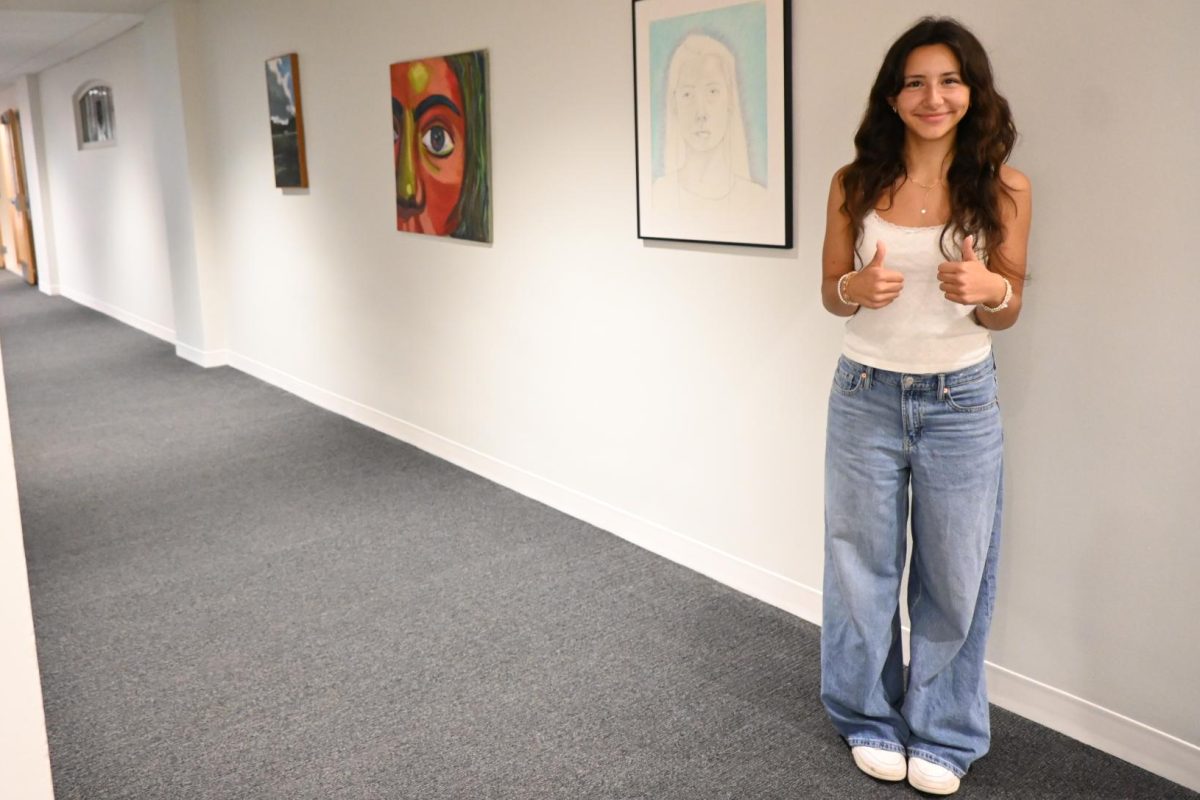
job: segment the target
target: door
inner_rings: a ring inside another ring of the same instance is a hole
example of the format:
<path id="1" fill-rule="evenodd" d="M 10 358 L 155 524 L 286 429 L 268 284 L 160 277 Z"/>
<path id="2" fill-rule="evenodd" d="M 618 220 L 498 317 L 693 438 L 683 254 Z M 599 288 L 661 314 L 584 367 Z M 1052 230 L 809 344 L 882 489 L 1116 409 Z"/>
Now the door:
<path id="1" fill-rule="evenodd" d="M 18 111 L 9 110 L 0 115 L 3 133 L 6 138 L 7 150 L 11 157 L 11 162 L 6 170 L 8 181 L 5 192 L 11 199 L 7 212 L 10 216 L 16 259 L 28 283 L 34 286 L 37 282 L 37 274 L 24 160 Z"/>

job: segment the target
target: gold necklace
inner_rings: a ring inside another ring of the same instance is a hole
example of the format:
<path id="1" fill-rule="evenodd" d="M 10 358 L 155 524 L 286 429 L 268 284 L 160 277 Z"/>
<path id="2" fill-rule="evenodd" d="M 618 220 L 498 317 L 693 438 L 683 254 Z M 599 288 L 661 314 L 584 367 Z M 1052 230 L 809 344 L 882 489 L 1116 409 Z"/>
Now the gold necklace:
<path id="1" fill-rule="evenodd" d="M 906 180 L 910 181 L 919 187 L 926 190 L 921 202 L 920 214 L 925 215 L 927 212 L 927 201 L 932 190 L 938 187 L 942 182 L 941 176 L 932 184 L 927 186 L 906 175 Z"/>
<path id="2" fill-rule="evenodd" d="M 920 212 L 923 217 L 927 212 L 927 202 L 931 192 L 941 184 L 943 180 L 942 170 L 951 154 L 948 152 L 943 158 L 939 168 L 939 178 L 932 184 L 927 186 L 918 182 L 914 179 L 911 179 L 907 172 L 907 167 L 905 170 L 905 181 L 910 180 L 919 187 L 925 189 L 925 193 L 922 199 Z"/>

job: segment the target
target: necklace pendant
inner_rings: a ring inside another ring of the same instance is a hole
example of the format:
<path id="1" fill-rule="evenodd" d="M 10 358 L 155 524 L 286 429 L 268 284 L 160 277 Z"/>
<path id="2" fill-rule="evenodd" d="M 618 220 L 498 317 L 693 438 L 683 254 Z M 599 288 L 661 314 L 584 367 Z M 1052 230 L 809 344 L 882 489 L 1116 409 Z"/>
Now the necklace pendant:
<path id="1" fill-rule="evenodd" d="M 926 214 L 926 210 L 927 209 L 924 208 L 920 209 L 920 214 L 924 215 Z"/>

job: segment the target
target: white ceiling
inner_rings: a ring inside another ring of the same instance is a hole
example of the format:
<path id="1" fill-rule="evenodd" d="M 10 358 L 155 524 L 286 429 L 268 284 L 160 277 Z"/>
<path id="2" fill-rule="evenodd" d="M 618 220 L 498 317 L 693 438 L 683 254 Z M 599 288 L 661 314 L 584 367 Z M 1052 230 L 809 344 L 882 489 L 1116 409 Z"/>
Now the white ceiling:
<path id="1" fill-rule="evenodd" d="M 0 88 L 24 74 L 32 74 L 69 59 L 96 46 L 133 27 L 141 21 L 142 15 L 166 0 L 0 0 Z"/>

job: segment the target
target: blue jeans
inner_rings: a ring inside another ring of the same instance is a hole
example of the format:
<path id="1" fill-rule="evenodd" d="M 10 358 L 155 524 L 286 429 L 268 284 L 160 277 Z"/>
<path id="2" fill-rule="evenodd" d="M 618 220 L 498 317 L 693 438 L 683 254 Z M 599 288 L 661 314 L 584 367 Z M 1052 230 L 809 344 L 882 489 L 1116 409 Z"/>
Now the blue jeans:
<path id="1" fill-rule="evenodd" d="M 866 745 L 918 756 L 961 775 L 989 749 L 990 729 L 984 670 L 985 645 L 994 604 L 1002 502 L 1002 436 L 994 360 L 990 355 L 982 363 L 946 374 L 905 374 L 867 367 L 843 357 L 839 361 L 830 394 L 827 434 L 825 496 L 826 527 L 822 641 L 822 700 L 837 730 L 851 746 Z M 913 548 L 908 586 L 911 656 L 906 682 L 902 656 L 899 590 L 905 561 L 910 492 Z"/>

